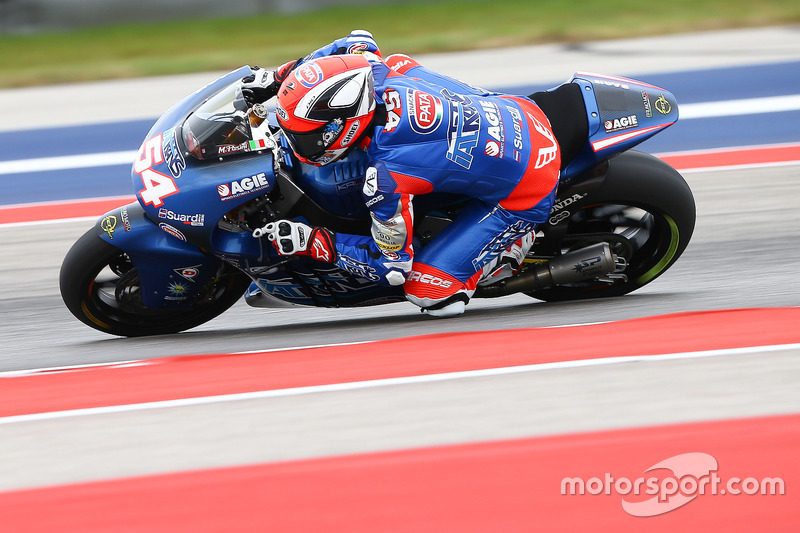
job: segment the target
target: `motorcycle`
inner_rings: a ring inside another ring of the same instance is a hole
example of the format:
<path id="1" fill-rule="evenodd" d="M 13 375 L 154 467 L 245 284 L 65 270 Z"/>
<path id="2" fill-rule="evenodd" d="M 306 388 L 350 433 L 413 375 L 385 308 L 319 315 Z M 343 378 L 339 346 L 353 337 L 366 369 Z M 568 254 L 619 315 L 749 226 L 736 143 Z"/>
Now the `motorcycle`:
<path id="1" fill-rule="evenodd" d="M 269 243 L 253 237 L 253 231 L 277 219 L 298 219 L 339 232 L 369 235 L 370 217 L 361 195 L 367 162 L 359 150 L 342 160 L 319 168 L 303 164 L 294 157 L 268 105 L 247 105 L 239 81 L 253 71 L 246 65 L 222 77 L 177 103 L 153 124 L 133 164 L 131 174 L 138 200 L 108 212 L 69 249 L 60 272 L 60 290 L 65 305 L 78 320 L 97 330 L 122 337 L 175 333 L 195 327 L 221 314 L 243 296 L 252 307 L 286 306 L 353 307 L 405 301 L 402 286 L 383 286 L 367 264 L 353 263 L 342 268 L 305 257 L 280 256 Z M 512 277 L 477 289 L 474 298 L 494 298 L 519 292 L 547 302 L 625 295 L 651 282 L 673 265 L 689 243 L 696 219 L 693 195 L 680 173 L 654 156 L 630 149 L 678 121 L 678 105 L 671 92 L 642 82 L 614 76 L 579 72 L 559 87 L 529 95 L 548 116 L 562 152 L 562 170 L 557 198 L 547 222 L 540 225 L 522 269 Z M 435 193 L 415 198 L 414 249 L 421 249 L 457 216 L 468 200 L 465 196 Z"/>

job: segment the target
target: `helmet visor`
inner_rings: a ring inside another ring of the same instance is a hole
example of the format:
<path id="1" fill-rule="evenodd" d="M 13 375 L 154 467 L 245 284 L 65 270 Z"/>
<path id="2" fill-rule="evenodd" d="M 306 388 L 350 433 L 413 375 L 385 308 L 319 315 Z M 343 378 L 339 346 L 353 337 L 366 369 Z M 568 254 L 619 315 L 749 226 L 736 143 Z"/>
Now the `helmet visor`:
<path id="1" fill-rule="evenodd" d="M 296 154 L 311 161 L 315 161 L 327 151 L 336 141 L 340 136 L 344 128 L 344 121 L 338 118 L 314 130 L 307 132 L 295 132 L 284 128 L 283 130 L 289 143 Z"/>

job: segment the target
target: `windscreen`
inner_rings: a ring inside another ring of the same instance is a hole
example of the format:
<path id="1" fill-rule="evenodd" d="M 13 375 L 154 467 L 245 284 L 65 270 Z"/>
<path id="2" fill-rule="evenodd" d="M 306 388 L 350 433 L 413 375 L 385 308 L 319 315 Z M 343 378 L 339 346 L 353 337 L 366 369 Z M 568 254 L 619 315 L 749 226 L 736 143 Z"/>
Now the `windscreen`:
<path id="1" fill-rule="evenodd" d="M 267 112 L 263 105 L 257 104 L 251 108 L 243 97 L 238 81 L 223 89 L 196 109 L 185 121 L 182 127 L 183 140 L 190 154 L 202 160 L 217 158 L 258 150 L 265 149 L 264 139 L 269 136 L 268 126 L 264 123 L 264 132 L 257 131 L 264 122 Z"/>

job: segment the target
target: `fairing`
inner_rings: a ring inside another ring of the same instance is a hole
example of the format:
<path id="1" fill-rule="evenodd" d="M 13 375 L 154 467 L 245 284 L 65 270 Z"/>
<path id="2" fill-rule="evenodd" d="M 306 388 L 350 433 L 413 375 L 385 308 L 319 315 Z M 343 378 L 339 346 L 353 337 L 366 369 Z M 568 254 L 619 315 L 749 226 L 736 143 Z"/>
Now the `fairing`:
<path id="1" fill-rule="evenodd" d="M 579 85 L 582 90 L 589 126 L 589 137 L 582 151 L 562 173 L 562 181 L 567 181 L 600 162 L 632 148 L 640 143 L 673 124 L 678 120 L 678 104 L 673 94 L 661 88 L 628 78 L 583 72 L 577 72 L 570 81 Z"/>

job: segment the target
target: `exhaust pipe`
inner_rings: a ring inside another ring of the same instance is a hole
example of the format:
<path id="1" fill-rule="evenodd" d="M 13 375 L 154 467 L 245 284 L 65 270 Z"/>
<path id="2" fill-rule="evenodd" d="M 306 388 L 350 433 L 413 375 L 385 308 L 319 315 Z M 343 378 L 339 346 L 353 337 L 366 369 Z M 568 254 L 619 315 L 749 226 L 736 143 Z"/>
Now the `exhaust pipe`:
<path id="1" fill-rule="evenodd" d="M 599 243 L 553 258 L 546 262 L 531 265 L 519 275 L 492 285 L 476 287 L 475 297 L 482 298 L 490 298 L 504 296 L 520 292 L 528 292 L 559 285 L 595 279 L 609 275 L 617 270 L 616 258 L 611 251 L 608 243 Z"/>

